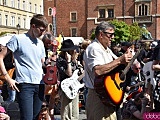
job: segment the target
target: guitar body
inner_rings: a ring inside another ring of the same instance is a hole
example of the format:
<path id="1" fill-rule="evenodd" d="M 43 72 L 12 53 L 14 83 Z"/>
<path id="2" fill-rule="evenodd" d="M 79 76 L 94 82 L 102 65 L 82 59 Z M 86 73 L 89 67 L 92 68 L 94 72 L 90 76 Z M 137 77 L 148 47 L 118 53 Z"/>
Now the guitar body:
<path id="1" fill-rule="evenodd" d="M 110 100 L 114 103 L 112 104 L 119 105 L 122 103 L 124 95 L 124 91 L 120 88 L 120 84 L 123 82 L 119 77 L 119 73 L 114 73 L 116 74 L 111 74 L 110 76 L 106 76 L 104 79 L 104 85 L 106 89 L 106 93 L 107 91 L 109 98 L 110 96 Z"/>
<path id="2" fill-rule="evenodd" d="M 139 52 L 143 49 L 139 49 L 135 54 L 131 60 L 127 65 L 123 71 L 124 72 L 120 71 L 123 69 L 123 65 L 122 67 L 121 65 L 112 70 L 111 72 L 104 76 L 101 76 L 95 77 L 94 82 L 94 86 L 95 90 L 98 94 L 98 95 L 101 100 L 103 104 L 107 105 L 116 106 L 121 104 L 123 100 L 124 94 L 124 92 L 121 87 L 121 83 L 124 83 L 125 81 L 126 74 L 130 68 L 134 61 L 138 56 L 141 53 Z"/>
<path id="3" fill-rule="evenodd" d="M 82 84 L 78 81 L 79 75 L 78 77 L 78 72 L 79 70 L 78 69 L 74 71 L 73 75 L 69 78 L 64 79 L 61 83 L 61 88 L 62 90 L 66 95 L 69 99 L 74 99 L 77 95 L 80 88 L 84 87 L 84 84 Z"/>
<path id="4" fill-rule="evenodd" d="M 47 72 L 43 78 L 44 83 L 48 85 L 55 85 L 57 82 L 57 69 L 56 65 L 52 66 L 47 66 Z"/>
<path id="5" fill-rule="evenodd" d="M 139 87 L 137 91 L 132 91 L 134 92 L 130 93 L 126 99 L 128 101 L 132 98 L 136 97 L 134 96 L 143 91 L 142 87 Z"/>

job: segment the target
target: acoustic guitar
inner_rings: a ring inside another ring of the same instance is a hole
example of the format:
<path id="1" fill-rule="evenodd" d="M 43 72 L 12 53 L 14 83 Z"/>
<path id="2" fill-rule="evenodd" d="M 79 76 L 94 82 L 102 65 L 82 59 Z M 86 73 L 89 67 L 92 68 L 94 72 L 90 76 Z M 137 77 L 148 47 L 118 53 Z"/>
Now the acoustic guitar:
<path id="1" fill-rule="evenodd" d="M 56 40 L 54 40 L 52 44 L 52 51 L 53 55 L 51 55 L 51 59 L 52 57 L 51 61 L 51 65 L 49 66 L 47 66 L 46 70 L 47 68 L 47 73 L 44 75 L 43 80 L 45 84 L 50 85 L 55 85 L 57 82 L 57 71 L 56 62 L 56 58 L 57 54 L 56 53 L 58 46 L 58 41 Z"/>
<path id="2" fill-rule="evenodd" d="M 114 105 L 120 105 L 122 103 L 124 95 L 124 92 L 121 86 L 122 83 L 125 82 L 126 75 L 131 66 L 140 53 L 140 51 L 143 49 L 139 49 L 128 64 L 125 68 L 121 73 L 119 72 L 114 73 L 110 75 L 105 76 L 104 79 L 104 83 L 105 89 L 110 99 Z"/>

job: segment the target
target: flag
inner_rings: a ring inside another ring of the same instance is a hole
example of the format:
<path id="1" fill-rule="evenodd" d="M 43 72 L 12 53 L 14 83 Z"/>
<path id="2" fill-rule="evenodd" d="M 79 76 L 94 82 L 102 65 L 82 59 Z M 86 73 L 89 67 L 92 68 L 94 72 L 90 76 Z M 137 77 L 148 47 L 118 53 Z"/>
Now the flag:
<path id="1" fill-rule="evenodd" d="M 57 51 L 58 51 L 59 54 L 59 50 L 61 47 L 62 39 L 62 35 L 60 34 L 58 35 L 60 36 L 55 39 L 59 42 L 57 43 L 59 43 Z"/>

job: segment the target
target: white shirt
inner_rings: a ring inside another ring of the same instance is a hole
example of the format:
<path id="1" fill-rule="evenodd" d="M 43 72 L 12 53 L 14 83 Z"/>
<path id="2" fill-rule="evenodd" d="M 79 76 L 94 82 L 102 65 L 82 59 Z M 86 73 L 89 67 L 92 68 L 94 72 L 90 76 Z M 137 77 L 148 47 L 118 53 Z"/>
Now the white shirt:
<path id="1" fill-rule="evenodd" d="M 84 56 L 85 68 L 85 73 L 84 80 L 86 87 L 93 89 L 94 89 L 94 80 L 95 76 L 93 72 L 93 68 L 97 65 L 103 65 L 109 63 L 118 57 L 107 47 L 107 48 L 106 50 L 96 38 L 87 48 L 85 52 L 83 58 Z"/>

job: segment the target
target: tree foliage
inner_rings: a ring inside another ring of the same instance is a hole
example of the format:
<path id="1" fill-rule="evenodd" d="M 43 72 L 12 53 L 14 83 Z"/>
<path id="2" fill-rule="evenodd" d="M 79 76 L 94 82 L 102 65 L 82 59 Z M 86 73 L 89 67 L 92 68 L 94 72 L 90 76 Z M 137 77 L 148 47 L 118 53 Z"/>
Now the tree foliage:
<path id="1" fill-rule="evenodd" d="M 137 22 L 135 22 L 131 24 L 129 28 L 130 32 L 130 39 L 129 37 L 130 41 L 131 41 L 134 42 L 132 41 L 139 40 L 141 38 L 142 32 L 140 31 L 142 31 L 140 27 L 139 27 Z"/>
<path id="2" fill-rule="evenodd" d="M 11 33 L 9 32 L 1 32 L 0 35 L 1 36 L 7 33 Z"/>
<path id="3" fill-rule="evenodd" d="M 109 22 L 115 26 L 115 36 L 114 41 L 115 43 L 119 43 L 123 41 L 129 41 L 130 35 L 129 25 L 128 25 L 124 22 L 122 21 L 114 20 Z"/>
<path id="4" fill-rule="evenodd" d="M 143 29 L 139 27 L 137 22 L 135 22 L 130 25 L 127 24 L 123 21 L 118 21 L 116 18 L 115 20 L 109 21 L 109 22 L 115 26 L 115 37 L 113 41 L 113 42 L 117 44 L 118 43 L 120 43 L 126 41 L 133 42 L 137 40 L 141 39 L 142 33 L 145 31 L 141 30 Z M 94 40 L 93 39 L 95 38 L 95 34 L 94 32 L 96 31 L 92 31 L 92 33 L 90 39 Z"/>

